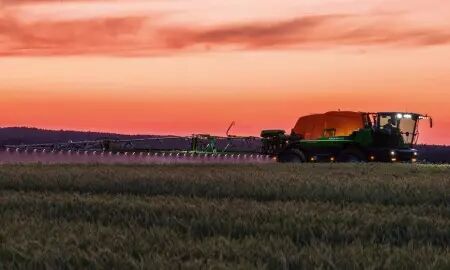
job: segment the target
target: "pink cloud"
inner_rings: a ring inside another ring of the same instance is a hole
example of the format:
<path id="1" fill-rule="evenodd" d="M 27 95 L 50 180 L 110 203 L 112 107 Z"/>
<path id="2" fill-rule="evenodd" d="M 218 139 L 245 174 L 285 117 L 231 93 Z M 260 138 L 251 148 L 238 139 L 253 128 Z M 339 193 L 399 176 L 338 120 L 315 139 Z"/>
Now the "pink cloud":
<path id="1" fill-rule="evenodd" d="M 270 23 L 259 23 L 227 26 L 197 31 L 193 42 L 212 44 L 239 44 L 245 47 L 258 48 L 263 47 L 275 47 L 311 45 L 325 46 L 356 45 L 403 45 L 416 46 L 446 44 L 450 42 L 450 33 L 447 29 L 418 27 L 410 26 L 406 24 L 399 25 L 388 18 L 367 17 L 347 15 L 325 15 L 321 16 L 308 16 L 285 21 Z"/>
<path id="2" fill-rule="evenodd" d="M 139 45 L 139 37 L 138 33 L 144 20 L 143 18 L 131 18 L 105 18 L 93 20 L 64 22 L 54 23 L 42 22 L 30 24 L 23 24 L 11 19 L 0 19 L 0 51 L 0 55 L 65 55 L 88 54 L 117 54 L 124 50 L 135 50 Z"/>
<path id="3" fill-rule="evenodd" d="M 25 22 L 21 20 L 13 13 L 0 14 L 0 55 L 7 56 L 99 55 L 111 55 L 124 56 L 170 54 L 187 51 L 201 51 L 227 48 L 247 50 L 297 48 L 318 48 L 342 46 L 420 46 L 450 44 L 450 32 L 446 27 L 432 26 L 417 26 L 396 19 L 394 15 L 384 16 L 369 15 L 367 16 L 338 14 L 305 16 L 287 20 L 202 26 L 173 24 L 162 24 L 157 16 L 153 18 L 147 16 L 125 17 L 102 17 L 82 20 Z"/>

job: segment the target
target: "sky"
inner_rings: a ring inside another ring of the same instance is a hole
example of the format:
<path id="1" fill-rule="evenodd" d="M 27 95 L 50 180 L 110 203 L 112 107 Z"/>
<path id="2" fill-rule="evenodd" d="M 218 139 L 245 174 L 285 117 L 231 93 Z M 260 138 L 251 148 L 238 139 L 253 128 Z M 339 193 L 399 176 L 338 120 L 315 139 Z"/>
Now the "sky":
<path id="1" fill-rule="evenodd" d="M 261 129 L 291 129 L 299 116 L 333 110 L 375 111 L 409 111 L 432 115 L 434 122 L 433 130 L 424 122 L 420 129 L 419 143 L 450 144 L 450 9 L 450 2 L 446 0 L 302 0 L 115 0 L 91 0 L 87 1 L 63 0 L 0 0 L 0 126 L 29 126 L 51 129 L 67 129 L 129 133 L 188 135 L 194 133 L 207 133 L 223 135 L 231 121 L 237 122 L 232 132 L 241 135 L 258 135 Z"/>

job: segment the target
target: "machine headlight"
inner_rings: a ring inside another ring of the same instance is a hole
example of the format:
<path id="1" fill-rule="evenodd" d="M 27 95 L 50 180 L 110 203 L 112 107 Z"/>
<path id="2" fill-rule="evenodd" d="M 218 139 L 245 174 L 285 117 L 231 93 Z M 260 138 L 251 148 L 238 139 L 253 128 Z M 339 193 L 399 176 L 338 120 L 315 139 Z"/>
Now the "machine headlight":
<path id="1" fill-rule="evenodd" d="M 413 152 L 413 156 L 417 156 L 419 154 L 417 152 Z"/>
<path id="2" fill-rule="evenodd" d="M 395 116 L 399 119 L 403 118 L 403 115 L 400 113 L 399 113 Z"/>
<path id="3" fill-rule="evenodd" d="M 390 154 L 391 156 L 395 156 L 396 154 L 396 152 L 392 150 L 391 149 Z"/>

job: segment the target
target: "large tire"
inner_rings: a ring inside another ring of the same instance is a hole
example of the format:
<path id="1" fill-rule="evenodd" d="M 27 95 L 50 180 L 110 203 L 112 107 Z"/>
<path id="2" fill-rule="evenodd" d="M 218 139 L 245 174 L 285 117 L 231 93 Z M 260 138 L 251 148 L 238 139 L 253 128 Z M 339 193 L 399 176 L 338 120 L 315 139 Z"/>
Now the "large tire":
<path id="1" fill-rule="evenodd" d="M 282 163 L 302 163 L 306 161 L 306 159 L 305 155 L 301 150 L 297 149 L 289 149 L 282 151 L 278 156 L 278 161 Z"/>
<path id="2" fill-rule="evenodd" d="M 352 163 L 361 162 L 367 162 L 367 160 L 366 156 L 360 149 L 351 147 L 351 148 L 344 149 L 344 150 L 340 152 L 337 158 L 337 161 L 340 162 L 354 162 Z"/>

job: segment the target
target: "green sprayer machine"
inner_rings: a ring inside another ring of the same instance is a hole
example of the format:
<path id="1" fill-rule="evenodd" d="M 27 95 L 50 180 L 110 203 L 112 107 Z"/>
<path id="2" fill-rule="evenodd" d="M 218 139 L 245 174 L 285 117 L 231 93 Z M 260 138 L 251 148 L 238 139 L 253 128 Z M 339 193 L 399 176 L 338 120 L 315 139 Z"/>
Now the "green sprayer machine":
<path id="1" fill-rule="evenodd" d="M 286 135 L 284 130 L 266 130 L 261 132 L 266 152 L 276 157 L 279 162 L 314 162 L 318 161 L 359 162 L 368 162 L 372 161 L 385 162 L 394 162 L 398 161 L 409 162 L 416 162 L 419 154 L 414 148 L 419 136 L 418 128 L 419 120 L 428 119 L 432 128 L 432 119 L 428 116 L 415 113 L 387 112 L 372 113 L 341 111 L 334 111 L 321 114 L 310 115 L 299 118 L 290 135 Z"/>
<path id="2" fill-rule="evenodd" d="M 155 163 L 189 162 L 187 163 L 216 162 L 243 163 L 248 162 L 365 162 L 417 162 L 419 153 L 414 148 L 419 135 L 418 128 L 420 120 L 427 119 L 432 127 L 432 119 L 426 115 L 416 113 L 390 112 L 371 113 L 367 112 L 333 111 L 320 114 L 316 114 L 300 117 L 289 134 L 282 130 L 262 130 L 260 137 L 230 135 L 229 132 L 234 123 L 230 125 L 225 136 L 215 136 L 207 134 L 197 134 L 190 136 L 154 136 L 146 138 L 124 140 L 109 138 L 104 138 L 99 140 L 25 145 L 8 145 L 0 154 L 0 161 L 4 163 L 27 162 L 58 163 Z"/>

